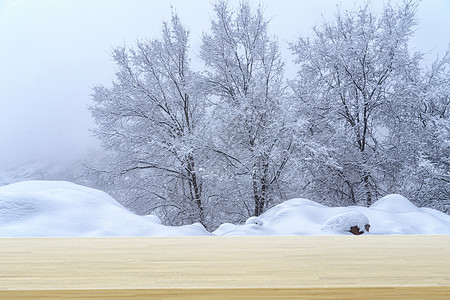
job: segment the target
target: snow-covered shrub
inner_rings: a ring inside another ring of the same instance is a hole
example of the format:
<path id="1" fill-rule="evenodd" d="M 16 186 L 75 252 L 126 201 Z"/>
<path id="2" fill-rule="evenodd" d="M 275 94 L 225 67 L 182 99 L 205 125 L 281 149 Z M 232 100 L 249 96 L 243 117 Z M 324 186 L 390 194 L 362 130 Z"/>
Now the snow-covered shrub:
<path id="1" fill-rule="evenodd" d="M 264 224 L 264 221 L 258 217 L 252 216 L 254 217 L 250 217 L 247 219 L 245 224 L 255 224 L 261 226 Z"/>
<path id="2" fill-rule="evenodd" d="M 321 230 L 326 230 L 342 232 L 350 232 L 354 234 L 361 234 L 369 230 L 370 227 L 368 218 L 363 214 L 356 211 L 352 211 L 341 214 L 335 216 L 326 221 Z"/>

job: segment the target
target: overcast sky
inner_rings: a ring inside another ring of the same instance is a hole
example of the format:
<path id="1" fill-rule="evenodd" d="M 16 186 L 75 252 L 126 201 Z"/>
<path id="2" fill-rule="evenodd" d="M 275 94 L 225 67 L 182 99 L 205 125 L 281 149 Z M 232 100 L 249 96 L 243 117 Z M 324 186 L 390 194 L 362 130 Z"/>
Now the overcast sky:
<path id="1" fill-rule="evenodd" d="M 162 21 L 169 20 L 172 6 L 176 8 L 184 24 L 191 29 L 192 56 L 200 46 L 202 32 L 209 30 L 212 8 L 209 0 L 52 0 L 0 0 L 0 168 L 42 158 L 62 158 L 73 159 L 84 155 L 99 146 L 89 131 L 94 125 L 87 109 L 93 87 L 99 84 L 108 85 L 114 78 L 114 65 L 109 55 L 113 47 L 125 44 L 132 46 L 137 38 L 151 38 L 159 36 Z M 319 24 L 323 16 L 328 19 L 336 10 L 336 6 L 340 3 L 344 9 L 352 9 L 356 0 L 316 0 L 312 1 L 276 0 L 265 0 L 266 17 L 271 18 L 271 33 L 278 35 L 281 47 L 285 49 L 288 41 L 293 41 L 298 35 L 307 35 L 314 24 Z M 420 24 L 411 46 L 416 50 L 430 53 L 427 57 L 431 59 L 437 53 L 444 54 L 450 41 L 450 0 L 425 0 L 419 5 L 418 14 Z M 376 8 L 382 7 L 383 1 L 372 0 Z M 293 67 L 288 56 L 287 65 Z M 229 3 L 237 4 L 237 0 Z"/>

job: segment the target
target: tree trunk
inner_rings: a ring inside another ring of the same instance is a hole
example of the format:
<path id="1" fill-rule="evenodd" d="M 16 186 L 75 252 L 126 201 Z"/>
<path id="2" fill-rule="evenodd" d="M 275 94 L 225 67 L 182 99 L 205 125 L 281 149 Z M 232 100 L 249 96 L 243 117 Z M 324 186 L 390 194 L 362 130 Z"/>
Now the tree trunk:
<path id="1" fill-rule="evenodd" d="M 267 197 L 268 181 L 268 168 L 269 166 L 268 159 L 264 157 L 260 158 L 258 162 L 254 166 L 252 175 L 253 191 L 255 204 L 254 215 L 257 216 L 261 215 L 264 211 L 268 201 Z"/>
<path id="2" fill-rule="evenodd" d="M 254 216 L 259 216 L 261 213 L 261 195 L 260 195 L 258 186 L 257 167 L 255 163 L 253 168 L 252 175 L 252 184 L 253 188 L 254 208 Z"/>
<path id="3" fill-rule="evenodd" d="M 370 175 L 366 174 L 363 179 L 364 183 L 365 190 L 366 194 L 366 206 L 369 207 L 372 203 L 372 197 L 370 189 L 369 176 Z"/>
<path id="4" fill-rule="evenodd" d="M 201 199 L 201 195 L 202 193 L 201 188 L 201 184 L 199 180 L 195 171 L 195 164 L 194 159 L 192 155 L 188 155 L 187 160 L 187 165 L 186 169 L 187 169 L 189 175 L 189 179 L 191 183 L 191 196 L 193 201 L 195 202 L 198 209 L 199 216 L 199 220 L 198 220 L 202 225 L 206 227 L 205 220 L 204 211 Z"/>

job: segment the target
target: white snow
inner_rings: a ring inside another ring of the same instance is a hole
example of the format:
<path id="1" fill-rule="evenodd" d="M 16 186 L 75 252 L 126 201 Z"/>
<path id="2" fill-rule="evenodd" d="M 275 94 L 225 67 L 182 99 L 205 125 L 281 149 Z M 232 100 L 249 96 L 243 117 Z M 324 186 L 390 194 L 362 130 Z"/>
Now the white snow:
<path id="1" fill-rule="evenodd" d="M 363 214 L 357 211 L 350 211 L 345 213 L 337 215 L 326 221 L 321 230 L 331 231 L 342 232 L 340 233 L 348 232 L 351 227 L 356 226 L 359 228 L 359 231 L 365 232 L 365 226 L 370 223 L 367 217 Z"/>
<path id="2" fill-rule="evenodd" d="M 430 208 L 418 208 L 405 198 L 399 195 L 390 195 L 382 198 L 370 207 L 328 207 L 306 199 L 291 199 L 270 209 L 259 217 L 250 217 L 243 226 L 227 223 L 223 224 L 211 234 L 200 223 L 178 227 L 161 225 L 160 219 L 154 215 L 140 216 L 129 211 L 106 193 L 68 182 L 54 181 L 27 181 L 0 187 L 0 237 L 44 237 L 67 236 L 177 236 L 216 235 L 351 235 L 347 228 L 357 225 L 362 231 L 366 223 L 370 224 L 370 231 L 363 234 L 441 234 L 450 235 L 450 216 Z"/>
<path id="3" fill-rule="evenodd" d="M 292 199 L 284 202 L 270 209 L 257 218 L 263 225 L 247 224 L 243 225 L 223 224 L 213 233 L 217 235 L 336 235 L 353 235 L 345 229 L 357 225 L 362 231 L 367 221 L 370 226 L 370 231 L 363 234 L 381 235 L 406 234 L 439 234 L 450 235 L 450 216 L 436 210 L 428 208 L 419 208 L 415 206 L 408 200 L 402 196 L 393 194 L 382 198 L 369 208 L 356 206 L 344 207 L 328 207 L 306 199 Z"/>
<path id="4" fill-rule="evenodd" d="M 372 209 L 376 209 L 393 212 L 403 213 L 410 212 L 414 212 L 418 210 L 418 207 L 417 207 L 409 201 L 409 200 L 402 196 L 397 194 L 392 194 L 384 197 L 380 199 L 371 206 Z"/>
<path id="5" fill-rule="evenodd" d="M 264 223 L 264 221 L 258 217 L 252 216 L 254 217 L 250 217 L 247 219 L 245 224 L 254 224 L 260 226 L 262 226 Z"/>
<path id="6" fill-rule="evenodd" d="M 0 237 L 44 237 L 67 236 L 176 236 L 199 235 L 210 235 L 202 225 L 198 224 L 176 227 L 162 225 L 158 217 L 154 216 L 139 216 L 126 209 L 106 193 L 93 189 L 67 182 L 53 181 L 28 181 L 0 187 Z"/>

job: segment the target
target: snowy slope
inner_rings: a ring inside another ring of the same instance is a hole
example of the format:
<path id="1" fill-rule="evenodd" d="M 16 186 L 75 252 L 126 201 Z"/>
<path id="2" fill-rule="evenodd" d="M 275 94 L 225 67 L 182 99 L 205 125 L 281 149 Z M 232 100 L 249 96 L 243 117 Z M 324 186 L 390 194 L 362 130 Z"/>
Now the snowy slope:
<path id="1" fill-rule="evenodd" d="M 159 219 L 155 216 L 139 216 L 127 210 L 110 196 L 103 192 L 67 182 L 55 181 L 27 181 L 0 187 L 0 237 L 21 237 L 30 236 L 34 237 L 65 236 L 175 236 L 198 235 L 210 235 L 201 224 L 197 224 L 175 227 L 161 225 Z"/>
<path id="2" fill-rule="evenodd" d="M 202 225 L 198 224 L 176 227 L 162 225 L 156 216 L 139 216 L 126 209 L 106 193 L 68 182 L 54 181 L 27 181 L 0 187 L 0 237 L 87 236 L 179 236 L 210 235 Z M 305 199 L 292 199 L 274 207 L 259 217 L 250 217 L 244 225 L 222 224 L 213 234 L 219 235 L 351 235 L 347 228 L 356 225 L 363 230 L 366 223 L 370 223 L 370 234 L 450 234 L 450 216 L 432 209 L 417 207 L 400 195 L 390 195 L 381 199 L 370 207 L 327 207 Z"/>

